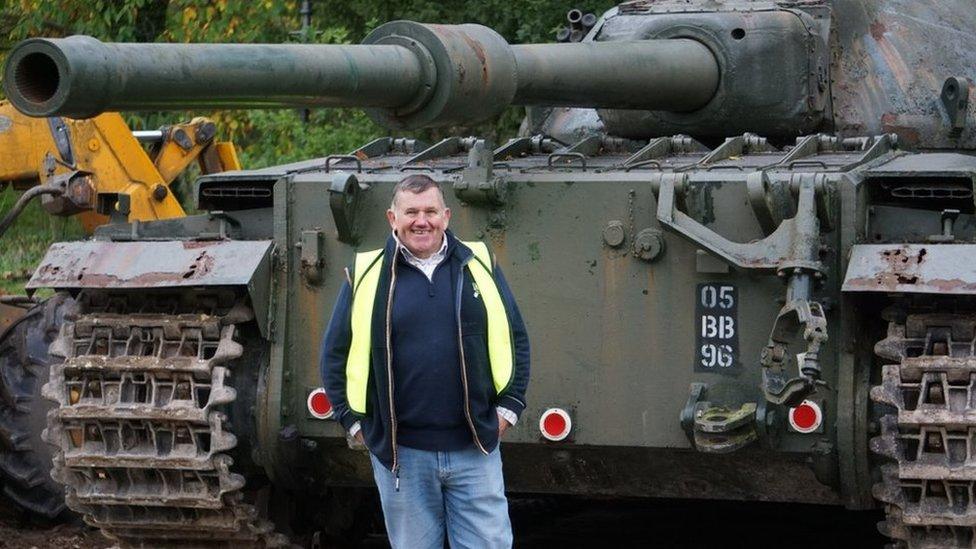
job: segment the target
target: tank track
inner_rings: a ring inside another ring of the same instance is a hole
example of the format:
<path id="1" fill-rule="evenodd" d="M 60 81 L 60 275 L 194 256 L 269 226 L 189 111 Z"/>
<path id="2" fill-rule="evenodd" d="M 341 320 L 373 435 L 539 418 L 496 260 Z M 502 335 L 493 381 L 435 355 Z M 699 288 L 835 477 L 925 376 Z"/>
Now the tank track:
<path id="1" fill-rule="evenodd" d="M 49 446 L 43 443 L 40 437 L 50 405 L 41 398 L 41 386 L 47 381 L 50 365 L 58 360 L 47 352 L 53 339 L 57 336 L 63 316 L 74 309 L 74 300 L 63 294 L 58 294 L 33 308 L 0 336 L 0 464 L 4 494 L 22 508 L 45 519 L 55 519 L 65 511 L 63 487 L 51 478 L 51 459 Z"/>
<path id="2" fill-rule="evenodd" d="M 249 308 L 237 304 L 223 314 L 85 312 L 65 322 L 50 351 L 65 360 L 53 366 L 42 395 L 58 404 L 49 412 L 43 438 L 56 447 L 52 476 L 64 485 L 67 506 L 84 515 L 84 520 L 124 547 L 288 547 L 288 538 L 275 533 L 271 523 L 258 517 L 256 508 L 243 500 L 244 476 L 231 471 L 233 460 L 227 453 L 237 445 L 237 438 L 226 429 L 228 417 L 223 411 L 236 399 L 236 390 L 229 385 L 234 360 L 242 355 L 243 347 L 233 339 L 239 324 L 253 318 Z"/>
<path id="3" fill-rule="evenodd" d="M 875 353 L 890 364 L 883 365 L 881 384 L 872 388 L 870 398 L 888 411 L 880 417 L 880 434 L 871 440 L 871 449 L 887 461 L 880 467 L 881 479 L 873 488 L 873 496 L 887 505 L 887 520 L 879 524 L 879 531 L 893 539 L 896 547 L 921 548 L 974 547 L 976 535 L 976 314 L 913 313 L 895 312 L 888 328 L 887 337 L 876 344 Z"/>

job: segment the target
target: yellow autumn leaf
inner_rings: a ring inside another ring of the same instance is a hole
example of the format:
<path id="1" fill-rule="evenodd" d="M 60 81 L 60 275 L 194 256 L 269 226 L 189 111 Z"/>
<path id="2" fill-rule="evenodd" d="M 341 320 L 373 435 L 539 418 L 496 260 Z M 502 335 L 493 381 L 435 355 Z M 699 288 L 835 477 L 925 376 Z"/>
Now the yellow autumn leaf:
<path id="1" fill-rule="evenodd" d="M 187 24 L 196 19 L 197 15 L 197 10 L 193 7 L 188 7 L 183 10 L 183 23 Z"/>

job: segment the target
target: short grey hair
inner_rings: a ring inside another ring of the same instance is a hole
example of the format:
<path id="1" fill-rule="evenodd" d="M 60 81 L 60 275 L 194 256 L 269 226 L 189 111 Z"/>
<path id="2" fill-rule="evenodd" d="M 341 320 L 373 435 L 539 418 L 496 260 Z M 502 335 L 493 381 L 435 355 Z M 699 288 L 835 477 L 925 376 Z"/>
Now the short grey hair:
<path id="1" fill-rule="evenodd" d="M 431 188 L 436 188 L 440 194 L 444 203 L 444 194 L 438 182 L 426 175 L 419 174 L 415 174 L 406 177 L 397 183 L 394 188 L 391 203 L 391 208 L 395 207 L 396 203 L 396 199 L 399 194 L 403 192 L 410 192 L 416 194 L 424 192 Z"/>

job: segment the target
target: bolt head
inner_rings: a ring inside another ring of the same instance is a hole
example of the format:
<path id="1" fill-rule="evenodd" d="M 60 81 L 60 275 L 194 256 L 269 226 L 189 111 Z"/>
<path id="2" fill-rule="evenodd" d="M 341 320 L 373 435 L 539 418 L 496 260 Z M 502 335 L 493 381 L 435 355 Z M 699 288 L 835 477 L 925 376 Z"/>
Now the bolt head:
<path id="1" fill-rule="evenodd" d="M 659 257 L 664 251 L 665 244 L 662 233 L 658 230 L 649 228 L 641 231 L 636 235 L 635 241 L 633 246 L 634 250 L 634 255 L 645 261 L 653 261 Z"/>
<path id="2" fill-rule="evenodd" d="M 611 247 L 618 247 L 622 245 L 625 239 L 625 233 L 622 222 L 616 220 L 612 220 L 603 228 L 603 239 L 606 244 Z"/>

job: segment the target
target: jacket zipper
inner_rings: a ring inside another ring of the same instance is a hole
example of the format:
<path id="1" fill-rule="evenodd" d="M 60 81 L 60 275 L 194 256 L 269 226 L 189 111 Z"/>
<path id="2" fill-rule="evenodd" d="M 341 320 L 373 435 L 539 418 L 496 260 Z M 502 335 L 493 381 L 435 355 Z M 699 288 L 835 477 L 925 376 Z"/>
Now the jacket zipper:
<path id="1" fill-rule="evenodd" d="M 388 380 L 388 393 L 391 422 L 392 448 L 392 469 L 395 479 L 395 491 L 399 491 L 399 468 L 397 446 L 397 423 L 395 411 L 393 378 L 392 359 L 391 325 L 393 297 L 396 280 L 396 268 L 397 256 L 400 247 L 396 246 L 393 257 L 391 259 L 391 281 L 388 293 L 388 301 L 386 311 L 386 317 L 385 328 Z"/>
<path id="2" fill-rule="evenodd" d="M 465 356 L 463 346 L 463 340 L 461 326 L 461 303 L 463 288 L 464 270 L 471 259 L 470 257 L 462 262 L 458 280 L 456 296 L 456 317 L 459 349 L 463 387 L 464 391 L 465 416 L 472 433 L 475 442 L 480 451 L 486 455 L 489 454 L 482 444 L 479 438 L 471 417 L 469 393 L 467 378 Z"/>

